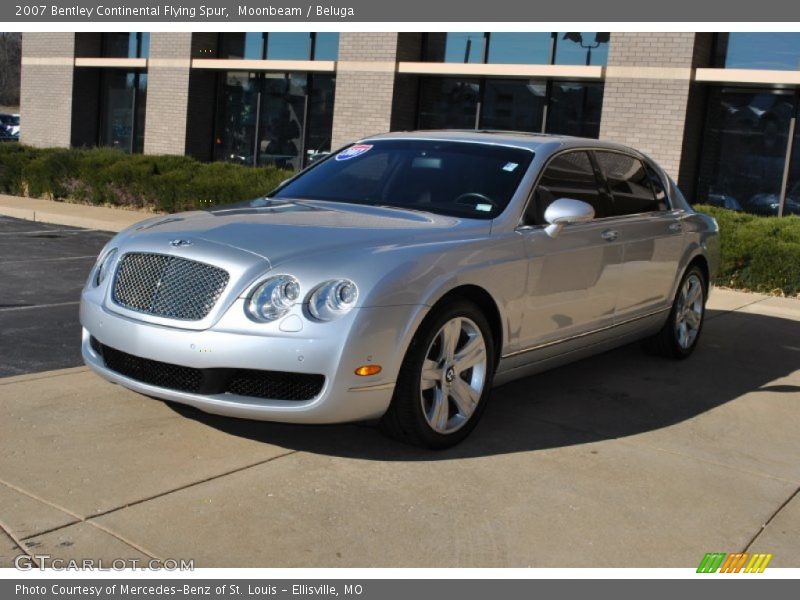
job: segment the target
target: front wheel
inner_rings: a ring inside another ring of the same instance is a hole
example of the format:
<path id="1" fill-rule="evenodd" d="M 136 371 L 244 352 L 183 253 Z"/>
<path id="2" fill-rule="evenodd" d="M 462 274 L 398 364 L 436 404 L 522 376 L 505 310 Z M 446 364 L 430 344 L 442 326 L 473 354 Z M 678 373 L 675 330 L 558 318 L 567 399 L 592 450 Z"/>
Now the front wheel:
<path id="1" fill-rule="evenodd" d="M 708 286 L 704 273 L 697 265 L 693 265 L 687 271 L 681 281 L 668 319 L 660 332 L 644 341 L 644 347 L 648 352 L 670 358 L 681 359 L 688 357 L 695 349 L 699 340 L 704 320 L 706 298 Z"/>
<path id="2" fill-rule="evenodd" d="M 425 320 L 411 342 L 401 368 L 391 405 L 381 423 L 383 430 L 393 437 L 412 444 L 438 449 L 450 447 L 462 441 L 474 428 L 487 404 L 494 373 L 495 358 L 493 337 L 488 322 L 478 307 L 466 300 L 459 300 L 435 310 Z"/>

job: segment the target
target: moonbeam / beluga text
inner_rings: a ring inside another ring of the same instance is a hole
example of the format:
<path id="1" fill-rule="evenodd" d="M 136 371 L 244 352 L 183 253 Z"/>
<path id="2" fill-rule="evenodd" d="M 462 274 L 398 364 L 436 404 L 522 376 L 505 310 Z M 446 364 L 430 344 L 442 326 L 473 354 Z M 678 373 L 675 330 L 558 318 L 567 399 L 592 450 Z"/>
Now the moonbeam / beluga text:
<path id="1" fill-rule="evenodd" d="M 278 7 L 270 5 L 260 6 L 239 5 L 238 8 L 238 16 L 259 17 L 280 17 L 287 16 L 292 17 L 299 16 L 303 16 L 303 10 L 299 7 Z"/>

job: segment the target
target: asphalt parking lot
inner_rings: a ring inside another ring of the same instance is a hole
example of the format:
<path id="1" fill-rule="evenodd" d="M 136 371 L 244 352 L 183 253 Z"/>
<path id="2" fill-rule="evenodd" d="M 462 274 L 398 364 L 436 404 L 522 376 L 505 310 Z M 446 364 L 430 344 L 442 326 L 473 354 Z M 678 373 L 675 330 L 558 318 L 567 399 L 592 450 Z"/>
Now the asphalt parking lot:
<path id="1" fill-rule="evenodd" d="M 0 457 L 0 566 L 8 566 L 20 551 L 66 558 L 194 558 L 196 567 L 499 566 L 696 567 L 706 552 L 771 552 L 773 567 L 800 565 L 800 301 L 715 289 L 700 347 L 690 360 L 676 363 L 650 357 L 631 346 L 496 389 L 480 426 L 462 446 L 434 454 L 386 440 L 368 425 L 292 426 L 227 419 L 147 398 L 102 381 L 79 364 L 77 297 L 93 259 L 110 234 L 0 219 Z"/>
<path id="2" fill-rule="evenodd" d="M 100 249 L 112 237 L 111 233 L 26 221 L 0 216 L 0 330 L 2 337 L 0 348 L 0 377 L 35 372 L 80 365 L 79 343 L 78 300 L 81 289 Z"/>

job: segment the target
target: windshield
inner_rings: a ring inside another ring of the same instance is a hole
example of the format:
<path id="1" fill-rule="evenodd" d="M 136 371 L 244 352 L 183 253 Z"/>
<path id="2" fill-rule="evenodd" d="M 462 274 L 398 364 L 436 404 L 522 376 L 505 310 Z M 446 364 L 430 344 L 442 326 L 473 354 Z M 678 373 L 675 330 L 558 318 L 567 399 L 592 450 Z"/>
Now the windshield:
<path id="1" fill-rule="evenodd" d="M 15 115 L 9 115 L 5 114 L 0 116 L 0 122 L 5 125 L 15 126 L 20 124 L 20 120 L 19 116 Z"/>
<path id="2" fill-rule="evenodd" d="M 402 139 L 398 140 L 376 140 L 350 146 L 299 176 L 272 194 L 270 198 L 318 200 L 385 206 L 424 211 L 445 215 L 484 219 L 490 219 L 500 214 L 510 201 L 533 157 L 533 153 L 525 149 L 468 142 Z"/>

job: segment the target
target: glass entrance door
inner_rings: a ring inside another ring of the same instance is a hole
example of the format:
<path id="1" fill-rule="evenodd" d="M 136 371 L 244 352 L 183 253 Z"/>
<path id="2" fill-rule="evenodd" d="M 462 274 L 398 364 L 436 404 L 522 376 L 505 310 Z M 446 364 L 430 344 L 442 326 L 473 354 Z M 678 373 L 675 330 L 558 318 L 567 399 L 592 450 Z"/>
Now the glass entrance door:
<path id="1" fill-rule="evenodd" d="M 214 148 L 214 160 L 233 162 L 249 165 L 255 165 L 254 150 L 256 146 L 255 127 L 257 121 L 258 93 L 258 80 L 254 74 L 243 72 L 229 72 L 222 78 L 219 95 L 219 107 Z"/>
<path id="2" fill-rule="evenodd" d="M 129 72 L 109 68 L 101 74 L 100 114 L 97 141 L 98 145 L 114 147 L 128 153 L 142 153 L 144 145 L 144 127 L 147 81 L 147 73 Z"/>
<path id="3" fill-rule="evenodd" d="M 279 167 L 297 170 L 302 167 L 302 158 L 304 154 L 304 133 L 307 109 L 307 77 L 301 74 L 266 73 L 260 80 L 260 104 L 259 109 L 257 165 L 273 164 Z"/>
<path id="4" fill-rule="evenodd" d="M 221 78 L 218 99 L 216 133 L 214 141 L 214 160 L 236 162 L 252 166 L 274 165 L 286 169 L 300 169 L 318 154 L 329 151 L 334 80 L 331 76 L 300 73 L 265 73 L 227 72 Z"/>

